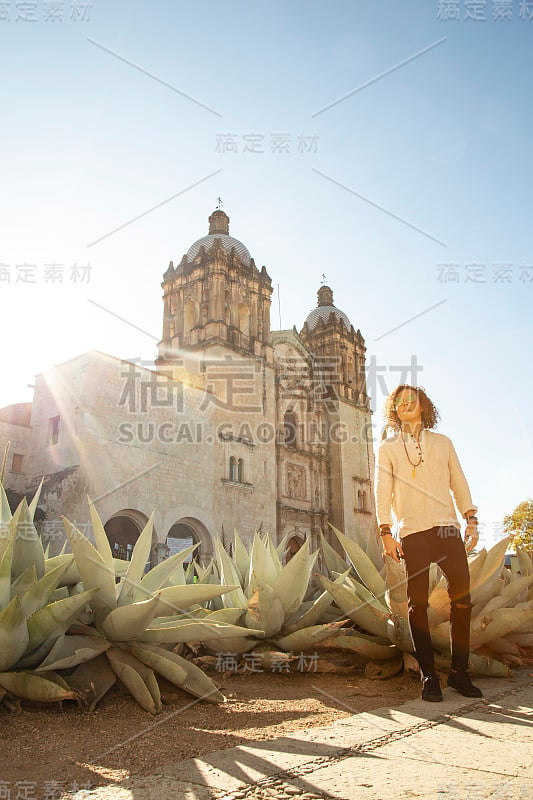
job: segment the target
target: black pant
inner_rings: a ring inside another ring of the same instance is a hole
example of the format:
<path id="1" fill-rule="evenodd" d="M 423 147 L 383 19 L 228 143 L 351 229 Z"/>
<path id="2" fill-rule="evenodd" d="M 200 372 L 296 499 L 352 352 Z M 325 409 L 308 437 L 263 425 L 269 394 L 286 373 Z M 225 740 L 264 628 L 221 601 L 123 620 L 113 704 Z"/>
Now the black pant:
<path id="1" fill-rule="evenodd" d="M 436 562 L 446 577 L 451 604 L 450 622 L 451 632 L 452 669 L 463 672 L 468 668 L 471 608 L 469 571 L 466 553 L 460 530 L 454 526 L 438 527 L 408 535 L 401 540 L 405 560 L 407 576 L 408 618 L 416 656 L 423 677 L 435 675 L 434 657 L 429 630 L 428 617 L 429 567 L 432 562 Z"/>

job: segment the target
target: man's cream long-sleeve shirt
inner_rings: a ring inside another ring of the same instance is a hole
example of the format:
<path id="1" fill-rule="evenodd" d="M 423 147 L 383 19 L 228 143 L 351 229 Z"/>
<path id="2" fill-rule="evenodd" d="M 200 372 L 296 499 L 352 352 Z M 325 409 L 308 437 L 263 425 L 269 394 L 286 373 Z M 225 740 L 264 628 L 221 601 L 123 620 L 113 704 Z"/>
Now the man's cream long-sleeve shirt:
<path id="1" fill-rule="evenodd" d="M 423 461 L 417 466 L 421 457 L 412 437 L 398 432 L 392 437 L 381 442 L 378 451 L 375 486 L 378 524 L 394 524 L 402 538 L 412 533 L 427 530 L 433 527 L 454 525 L 460 528 L 453 501 L 462 516 L 469 510 L 478 510 L 472 501 L 470 491 L 452 442 L 447 436 L 424 429 L 420 436 L 420 445 Z"/>

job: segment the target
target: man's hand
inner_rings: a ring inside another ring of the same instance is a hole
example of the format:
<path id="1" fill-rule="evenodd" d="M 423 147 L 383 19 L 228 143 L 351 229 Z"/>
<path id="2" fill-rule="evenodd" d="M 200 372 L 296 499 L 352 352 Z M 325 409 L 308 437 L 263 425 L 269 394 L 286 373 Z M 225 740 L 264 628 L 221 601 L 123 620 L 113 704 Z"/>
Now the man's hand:
<path id="1" fill-rule="evenodd" d="M 466 552 L 470 554 L 477 544 L 479 539 L 479 535 L 477 522 L 473 521 L 467 524 L 465 532 L 465 538 L 464 540 Z"/>
<path id="2" fill-rule="evenodd" d="M 383 555 L 387 555 L 391 557 L 394 561 L 399 562 L 404 556 L 404 554 L 400 543 L 394 539 L 391 533 L 386 535 L 382 536 L 383 550 Z"/>

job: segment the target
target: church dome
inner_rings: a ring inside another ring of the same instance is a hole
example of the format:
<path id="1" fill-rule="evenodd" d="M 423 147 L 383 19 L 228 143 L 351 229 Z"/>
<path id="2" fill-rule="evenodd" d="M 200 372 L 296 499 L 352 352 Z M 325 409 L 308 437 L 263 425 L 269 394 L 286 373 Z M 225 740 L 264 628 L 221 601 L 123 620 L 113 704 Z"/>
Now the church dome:
<path id="1" fill-rule="evenodd" d="M 250 266 L 251 260 L 251 256 L 245 245 L 237 239 L 229 235 L 229 218 L 222 210 L 218 209 L 213 212 L 209 218 L 209 233 L 193 243 L 186 253 L 187 259 L 190 263 L 198 254 L 202 246 L 208 251 L 212 246 L 216 238 L 219 239 L 224 250 L 229 254 L 233 247 L 237 255 L 246 266 Z"/>
<path id="2" fill-rule="evenodd" d="M 320 319 L 324 323 L 328 322 L 332 313 L 335 315 L 336 321 L 341 322 L 345 325 L 347 331 L 351 331 L 351 324 L 347 315 L 333 304 L 333 293 L 329 286 L 321 286 L 318 292 L 318 306 L 310 312 L 306 319 L 306 323 L 309 330 L 312 330 L 318 326 Z"/>

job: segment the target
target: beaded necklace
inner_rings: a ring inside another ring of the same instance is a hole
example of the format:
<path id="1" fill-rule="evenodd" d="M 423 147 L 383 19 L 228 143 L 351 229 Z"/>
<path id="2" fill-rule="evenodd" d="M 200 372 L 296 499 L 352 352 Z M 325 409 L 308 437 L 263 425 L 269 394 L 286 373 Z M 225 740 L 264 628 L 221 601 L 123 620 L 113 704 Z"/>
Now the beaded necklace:
<path id="1" fill-rule="evenodd" d="M 416 478 L 416 468 L 424 461 L 419 439 L 417 440 L 411 433 L 407 433 L 413 440 L 420 456 L 417 463 L 412 462 L 406 447 L 406 443 L 403 436 L 403 431 L 401 435 L 404 450 L 406 455 L 409 462 L 413 468 L 412 471 L 412 478 Z"/>

